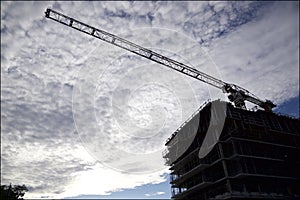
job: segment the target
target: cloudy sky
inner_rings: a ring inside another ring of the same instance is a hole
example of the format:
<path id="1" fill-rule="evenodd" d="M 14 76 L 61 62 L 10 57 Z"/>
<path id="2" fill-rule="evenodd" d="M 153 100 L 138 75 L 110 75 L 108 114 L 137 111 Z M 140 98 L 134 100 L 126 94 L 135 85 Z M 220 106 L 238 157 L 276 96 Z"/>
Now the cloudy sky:
<path id="1" fill-rule="evenodd" d="M 165 140 L 207 99 L 225 98 L 222 92 L 207 85 L 82 33 L 45 18 L 44 14 L 45 8 L 51 8 L 86 23 L 115 34 L 191 66 L 222 80 L 242 86 L 262 99 L 270 99 L 279 106 L 275 111 L 299 117 L 299 2 L 149 2 L 7 2 L 1 2 L 1 184 L 26 184 L 30 191 L 25 196 L 31 198 L 65 198 L 69 197 L 86 198 L 170 198 L 168 171 L 161 156 Z"/>

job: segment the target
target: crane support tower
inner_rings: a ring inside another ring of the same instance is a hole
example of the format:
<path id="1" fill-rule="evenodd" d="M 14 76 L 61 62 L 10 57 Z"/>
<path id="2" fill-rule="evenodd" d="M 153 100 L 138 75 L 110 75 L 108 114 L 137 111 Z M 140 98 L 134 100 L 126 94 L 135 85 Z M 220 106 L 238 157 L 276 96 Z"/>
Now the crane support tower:
<path id="1" fill-rule="evenodd" d="M 45 17 L 77 30 L 119 47 L 143 57 L 165 66 L 191 77 L 201 81 L 217 88 L 221 89 L 224 93 L 228 94 L 228 100 L 234 103 L 235 107 L 240 108 L 246 108 L 245 101 L 250 102 L 262 108 L 266 111 L 272 112 L 272 108 L 277 107 L 274 103 L 269 100 L 262 100 L 257 97 L 251 93 L 247 90 L 241 87 L 234 84 L 227 83 L 221 80 L 215 78 L 198 70 L 187 65 L 172 59 L 148 49 L 133 43 L 129 41 L 108 32 L 99 29 L 58 12 L 51 9 L 47 8 L 45 12 Z"/>

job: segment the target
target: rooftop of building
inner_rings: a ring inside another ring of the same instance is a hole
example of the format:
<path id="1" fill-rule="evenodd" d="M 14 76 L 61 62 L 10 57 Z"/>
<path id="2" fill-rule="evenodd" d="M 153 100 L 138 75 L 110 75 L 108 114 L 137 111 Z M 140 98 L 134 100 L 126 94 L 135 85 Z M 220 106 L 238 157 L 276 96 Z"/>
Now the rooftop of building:
<path id="1" fill-rule="evenodd" d="M 220 99 L 214 100 L 213 101 L 209 99 L 208 99 L 189 117 L 188 118 L 188 119 L 184 121 L 184 123 L 180 125 L 180 127 L 176 129 L 172 135 L 166 140 L 165 145 L 167 146 L 170 142 L 186 124 L 192 120 L 195 116 L 205 108 L 209 106 L 212 102 L 214 102 L 218 101 L 227 103 L 228 106 L 235 107 L 229 102 L 221 101 Z M 271 113 L 275 115 L 292 119 L 296 119 L 300 120 L 300 118 L 296 118 L 295 116 L 290 115 L 278 112 L 273 112 Z M 263 110 L 258 109 L 256 106 L 250 109 L 246 109 L 236 108 L 237 109 L 245 110 L 249 112 L 255 112 L 253 113 L 260 112 L 267 112 Z"/>

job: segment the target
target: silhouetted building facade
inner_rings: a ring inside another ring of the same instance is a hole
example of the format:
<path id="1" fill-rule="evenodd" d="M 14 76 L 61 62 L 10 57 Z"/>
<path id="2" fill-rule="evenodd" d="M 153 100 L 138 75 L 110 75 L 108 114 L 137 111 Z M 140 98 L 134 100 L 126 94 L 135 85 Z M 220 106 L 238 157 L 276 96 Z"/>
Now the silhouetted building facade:
<path id="1" fill-rule="evenodd" d="M 175 133 L 168 139 L 166 144 L 168 151 L 164 153 L 164 157 L 171 170 L 170 180 L 171 180 L 172 199 L 193 199 L 197 200 L 220 199 L 294 199 L 300 197 L 300 125 L 299 119 L 260 110 L 252 111 L 236 108 L 230 104 L 225 102 L 224 119 L 218 116 L 219 108 L 212 108 L 212 102 L 208 102 L 188 121 Z M 204 157 L 199 156 L 200 149 L 204 144 L 205 139 L 209 126 L 212 131 L 219 122 L 224 124 L 218 138 L 213 146 Z M 190 136 L 188 132 L 196 130 L 192 138 L 191 142 L 184 142 L 185 138 Z M 180 155 L 180 148 L 188 144 L 188 148 Z M 210 119 L 215 114 L 213 123 Z M 181 134 L 181 139 L 175 138 Z"/>

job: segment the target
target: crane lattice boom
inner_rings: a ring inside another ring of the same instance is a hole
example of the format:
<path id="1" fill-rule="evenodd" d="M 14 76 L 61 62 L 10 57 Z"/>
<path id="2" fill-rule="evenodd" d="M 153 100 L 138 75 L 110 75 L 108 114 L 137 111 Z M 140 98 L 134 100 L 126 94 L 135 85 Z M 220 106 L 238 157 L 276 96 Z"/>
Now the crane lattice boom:
<path id="1" fill-rule="evenodd" d="M 170 58 L 164 56 L 149 49 L 140 46 L 122 38 L 84 23 L 53 10 L 48 8 L 45 13 L 46 17 L 53 20 L 77 30 L 97 38 L 114 45 L 158 63 L 175 70 L 186 75 L 194 78 L 211 85 L 217 88 L 222 89 L 224 93 L 229 93 L 230 95 L 228 97 L 231 102 L 234 102 L 235 106 L 238 107 L 245 108 L 245 100 L 255 104 L 270 112 L 275 105 L 269 100 L 264 101 L 259 99 L 255 96 L 245 89 L 239 86 L 232 84 L 230 84 L 199 71 L 196 69 L 179 62 Z"/>

